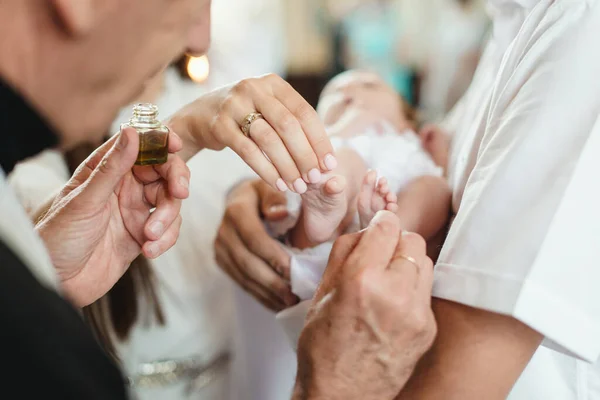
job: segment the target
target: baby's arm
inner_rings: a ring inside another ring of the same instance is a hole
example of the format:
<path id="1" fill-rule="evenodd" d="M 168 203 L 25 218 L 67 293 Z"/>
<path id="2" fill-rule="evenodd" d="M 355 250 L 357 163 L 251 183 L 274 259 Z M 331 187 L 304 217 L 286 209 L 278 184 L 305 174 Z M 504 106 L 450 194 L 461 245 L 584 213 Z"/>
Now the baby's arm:
<path id="1" fill-rule="evenodd" d="M 431 124 L 427 124 L 420 130 L 419 135 L 421 139 L 423 148 L 425 149 L 437 165 L 443 168 L 445 174 L 447 173 L 447 169 L 451 139 L 449 135 L 439 126 Z"/>
<path id="2" fill-rule="evenodd" d="M 420 234 L 424 239 L 428 241 L 432 239 L 446 227 L 449 218 L 451 205 L 451 191 L 445 179 L 441 177 L 429 176 L 423 176 L 412 180 L 398 195 L 398 207 L 397 214 L 401 222 L 402 229 Z"/>

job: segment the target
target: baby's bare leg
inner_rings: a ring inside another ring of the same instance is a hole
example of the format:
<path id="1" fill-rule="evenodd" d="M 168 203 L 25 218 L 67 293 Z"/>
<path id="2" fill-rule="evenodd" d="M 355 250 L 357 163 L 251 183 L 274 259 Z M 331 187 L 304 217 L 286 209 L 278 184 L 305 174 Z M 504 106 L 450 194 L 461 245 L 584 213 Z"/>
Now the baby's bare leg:
<path id="1" fill-rule="evenodd" d="M 367 168 L 359 154 L 350 149 L 341 149 L 335 153 L 339 163 L 337 168 L 331 173 L 324 176 L 321 183 L 310 185 L 308 191 L 302 195 L 302 203 L 301 214 L 297 225 L 290 231 L 290 239 L 293 246 L 301 249 L 315 246 L 324 242 L 334 239 L 346 229 L 351 221 L 356 211 L 356 203 L 362 180 Z"/>

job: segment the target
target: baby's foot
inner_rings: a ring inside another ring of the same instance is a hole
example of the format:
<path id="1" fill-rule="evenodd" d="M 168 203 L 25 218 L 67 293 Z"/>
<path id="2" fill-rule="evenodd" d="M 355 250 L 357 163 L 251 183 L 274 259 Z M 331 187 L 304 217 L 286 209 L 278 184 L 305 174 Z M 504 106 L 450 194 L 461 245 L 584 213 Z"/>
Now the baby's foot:
<path id="1" fill-rule="evenodd" d="M 322 183 L 309 185 L 308 191 L 302 195 L 302 210 L 304 221 L 304 228 L 307 239 L 314 244 L 319 244 L 327 241 L 331 239 L 346 215 L 348 207 L 348 202 L 346 192 L 346 181 L 344 177 L 340 175 L 326 176 L 322 178 Z"/>
<path id="2" fill-rule="evenodd" d="M 369 171 L 364 178 L 357 204 L 361 229 L 366 228 L 378 211 L 387 210 L 395 213 L 398 209 L 397 200 L 397 195 L 389 190 L 389 186 L 386 179 L 382 177 L 377 183 L 377 175 L 376 171 Z"/>

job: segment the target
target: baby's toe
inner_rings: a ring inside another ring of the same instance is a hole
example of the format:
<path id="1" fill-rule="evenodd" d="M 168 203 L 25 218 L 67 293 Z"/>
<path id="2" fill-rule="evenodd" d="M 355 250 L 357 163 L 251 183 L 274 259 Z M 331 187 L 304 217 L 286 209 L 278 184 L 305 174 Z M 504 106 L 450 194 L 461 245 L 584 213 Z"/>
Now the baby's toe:
<path id="1" fill-rule="evenodd" d="M 381 178 L 378 183 L 377 187 L 377 191 L 383 196 L 387 195 L 389 192 L 389 186 L 388 182 L 386 178 Z"/>
<path id="2" fill-rule="evenodd" d="M 324 187 L 325 189 L 325 193 L 331 195 L 335 195 L 341 193 L 346 187 L 346 179 L 342 176 L 334 176 L 326 182 Z"/>
<path id="3" fill-rule="evenodd" d="M 389 192 L 385 197 L 386 201 L 389 203 L 397 203 L 397 201 L 398 199 L 396 194 L 392 192 Z"/>

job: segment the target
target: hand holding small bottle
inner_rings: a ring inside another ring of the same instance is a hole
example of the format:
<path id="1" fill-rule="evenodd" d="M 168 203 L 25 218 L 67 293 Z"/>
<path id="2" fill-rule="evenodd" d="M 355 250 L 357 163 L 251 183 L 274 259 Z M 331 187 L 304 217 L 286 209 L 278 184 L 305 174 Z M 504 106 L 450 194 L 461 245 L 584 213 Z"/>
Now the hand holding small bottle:
<path id="1" fill-rule="evenodd" d="M 142 252 L 147 258 L 156 258 L 170 248 L 177 240 L 181 223 L 180 211 L 182 199 L 187 198 L 190 173 L 182 159 L 173 154 L 181 149 L 182 143 L 177 135 L 170 133 L 168 139 L 168 159 L 164 164 L 149 166 L 134 166 L 139 152 L 139 135 L 134 128 L 125 128 L 93 153 L 77 170 L 74 175 L 54 201 L 49 210 L 35 228 L 46 244 L 66 295 L 76 306 L 85 306 L 100 298 L 114 285 L 127 269 L 134 258 Z"/>

